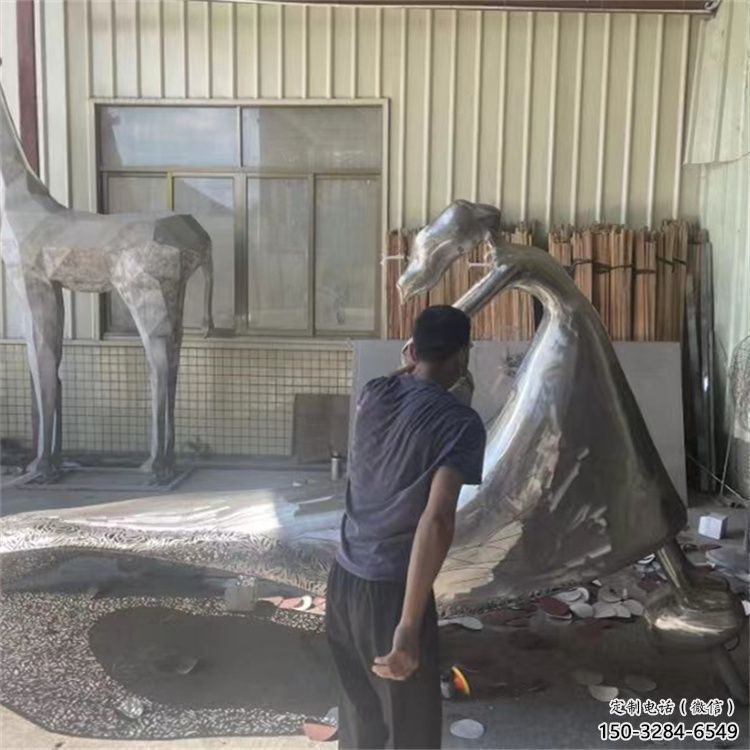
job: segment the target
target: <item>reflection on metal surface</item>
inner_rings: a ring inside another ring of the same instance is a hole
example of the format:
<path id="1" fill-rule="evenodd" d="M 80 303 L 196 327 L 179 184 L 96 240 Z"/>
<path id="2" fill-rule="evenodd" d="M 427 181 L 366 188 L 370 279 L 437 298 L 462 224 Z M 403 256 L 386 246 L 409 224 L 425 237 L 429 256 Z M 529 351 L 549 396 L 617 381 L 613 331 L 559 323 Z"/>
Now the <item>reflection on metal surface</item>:
<path id="1" fill-rule="evenodd" d="M 508 598 L 590 580 L 635 560 L 658 547 L 685 523 L 685 511 L 657 452 L 598 315 L 559 264 L 545 252 L 536 248 L 499 242 L 499 212 L 492 207 L 456 201 L 417 236 L 412 261 L 398 283 L 404 299 L 432 288 L 456 258 L 485 240 L 494 248 L 491 271 L 454 305 L 473 317 L 499 292 L 512 288 L 531 293 L 544 307 L 543 319 L 516 377 L 512 394 L 488 431 L 484 482 L 479 487 L 465 487 L 460 496 L 455 543 L 435 587 L 442 599 L 458 603 Z"/>
<path id="2" fill-rule="evenodd" d="M 417 236 L 412 261 L 398 284 L 404 300 L 433 287 L 455 259 L 484 239 L 495 249 L 491 271 L 454 305 L 473 316 L 503 289 L 515 288 L 530 293 L 542 303 L 545 315 L 517 375 L 513 392 L 489 430 L 484 481 L 480 487 L 465 487 L 459 500 L 456 539 L 436 585 L 436 593 L 447 601 L 472 601 L 503 598 L 587 580 L 638 559 L 644 552 L 661 547 L 658 557 L 673 587 L 654 594 L 646 616 L 656 639 L 665 645 L 712 650 L 738 633 L 744 618 L 738 599 L 718 583 L 698 579 L 672 537 L 686 521 L 684 509 L 660 459 L 598 315 L 558 263 L 540 249 L 499 242 L 500 213 L 491 207 L 456 201 Z"/>
<path id="3" fill-rule="evenodd" d="M 729 591 L 725 581 L 714 579 L 699 579 L 677 544 L 672 540 L 658 552 L 659 561 L 674 588 L 664 587 L 655 591 L 650 600 L 645 615 L 650 627 L 660 645 L 674 648 L 691 649 L 698 647 L 707 650 L 725 643 L 738 634 L 745 620 L 744 612 L 740 600 Z"/>

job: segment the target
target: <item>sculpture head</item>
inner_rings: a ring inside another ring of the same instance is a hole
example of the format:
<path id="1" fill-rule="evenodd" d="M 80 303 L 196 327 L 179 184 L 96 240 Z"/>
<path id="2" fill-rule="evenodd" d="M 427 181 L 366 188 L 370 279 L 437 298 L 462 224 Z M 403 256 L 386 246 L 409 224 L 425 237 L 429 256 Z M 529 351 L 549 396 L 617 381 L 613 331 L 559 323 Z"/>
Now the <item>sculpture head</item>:
<path id="1" fill-rule="evenodd" d="M 418 234 L 415 240 L 409 265 L 397 282 L 402 302 L 430 290 L 440 279 L 454 261 L 477 246 L 482 241 L 497 234 L 500 224 L 500 211 L 495 207 L 483 204 L 475 204 L 462 200 L 453 201 L 431 224 L 424 227 Z"/>

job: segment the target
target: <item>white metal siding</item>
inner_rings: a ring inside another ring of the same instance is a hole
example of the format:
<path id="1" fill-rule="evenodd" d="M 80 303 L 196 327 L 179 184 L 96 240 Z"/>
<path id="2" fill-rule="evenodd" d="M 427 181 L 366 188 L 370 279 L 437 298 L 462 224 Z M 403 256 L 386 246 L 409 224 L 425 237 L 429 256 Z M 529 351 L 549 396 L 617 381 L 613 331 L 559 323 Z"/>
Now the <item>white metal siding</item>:
<path id="1" fill-rule="evenodd" d="M 93 208 L 95 192 L 90 97 L 219 98 L 390 98 L 388 226 L 416 226 L 437 214 L 451 198 L 460 197 L 500 204 L 507 221 L 537 220 L 541 231 L 548 222 L 626 221 L 635 226 L 678 215 L 697 215 L 697 173 L 680 167 L 686 91 L 692 74 L 688 50 L 694 47 L 700 21 L 683 16 L 579 14 L 281 6 L 171 0 L 35 0 L 40 21 L 40 90 L 46 92 L 40 110 L 44 175 L 57 198 L 79 208 Z M 17 112 L 14 2 L 0 2 L 0 52 L 5 60 L 0 72 L 13 112 Z M 95 296 L 74 294 L 75 313 L 67 334 L 87 339 L 99 335 Z"/>
<path id="2" fill-rule="evenodd" d="M 722 402 L 727 369 L 734 349 L 750 332 L 750 195 L 750 5 L 744 0 L 725 0 L 711 25 L 701 27 L 696 53 L 696 74 L 692 87 L 686 160 L 695 166 L 685 168 L 702 171 L 700 214 L 702 224 L 708 229 L 714 252 L 715 333 L 718 370 L 717 392 Z M 746 493 L 750 479 L 746 473 L 742 481 Z M 731 434 L 732 425 L 724 423 L 725 431 Z M 745 461 L 750 454 L 745 446 Z"/>

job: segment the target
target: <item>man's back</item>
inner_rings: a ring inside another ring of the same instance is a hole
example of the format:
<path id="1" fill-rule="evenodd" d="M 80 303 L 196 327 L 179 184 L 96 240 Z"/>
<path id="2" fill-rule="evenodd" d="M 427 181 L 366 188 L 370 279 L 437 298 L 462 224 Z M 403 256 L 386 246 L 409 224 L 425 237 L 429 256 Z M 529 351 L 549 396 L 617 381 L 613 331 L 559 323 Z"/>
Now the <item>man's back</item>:
<path id="1" fill-rule="evenodd" d="M 449 392 L 433 381 L 410 374 L 375 379 L 367 384 L 358 403 L 352 444 L 346 514 L 342 523 L 342 543 L 338 561 L 350 572 L 367 580 L 404 581 L 415 530 L 426 504 L 433 475 L 440 466 L 450 466 L 459 471 L 468 485 L 481 482 L 482 456 L 485 434 L 481 420 L 473 409 L 462 404 Z"/>

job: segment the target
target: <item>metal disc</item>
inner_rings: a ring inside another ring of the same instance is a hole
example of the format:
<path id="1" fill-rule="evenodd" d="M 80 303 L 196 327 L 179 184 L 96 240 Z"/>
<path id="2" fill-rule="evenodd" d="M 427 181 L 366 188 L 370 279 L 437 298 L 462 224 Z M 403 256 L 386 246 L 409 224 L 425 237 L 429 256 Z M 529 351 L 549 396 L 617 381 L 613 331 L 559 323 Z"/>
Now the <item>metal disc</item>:
<path id="1" fill-rule="evenodd" d="M 589 685 L 588 688 L 590 694 L 596 699 L 603 702 L 609 702 L 618 696 L 619 692 L 618 687 L 599 685 Z"/>
<path id="2" fill-rule="evenodd" d="M 615 603 L 620 601 L 626 597 L 626 590 L 619 591 L 609 587 L 603 587 L 599 593 L 598 600 L 607 603 Z"/>
<path id="3" fill-rule="evenodd" d="M 634 599 L 628 599 L 623 602 L 624 606 L 629 610 L 632 615 L 638 616 L 642 616 L 645 610 L 644 605 L 640 602 Z"/>
<path id="4" fill-rule="evenodd" d="M 586 601 L 588 593 L 586 589 L 579 587 L 577 588 L 559 592 L 553 595 L 554 597 L 566 603 L 571 603 L 581 601 L 581 600 Z"/>
<path id="5" fill-rule="evenodd" d="M 615 611 L 615 616 L 625 619 L 631 619 L 632 614 L 629 608 L 622 603 L 616 603 L 612 605 Z"/>
<path id="6" fill-rule="evenodd" d="M 594 610 L 593 606 L 585 602 L 574 602 L 569 605 L 571 612 L 580 618 L 590 618 L 594 616 Z"/>
<path id="7" fill-rule="evenodd" d="M 438 621 L 438 625 L 441 627 L 451 625 L 459 626 L 472 631 L 481 631 L 483 628 L 481 621 L 476 618 L 468 616 L 461 616 L 463 617 L 446 618 Z"/>
<path id="8" fill-rule="evenodd" d="M 451 724 L 450 730 L 451 734 L 458 738 L 467 739 L 479 739 L 485 732 L 485 726 L 479 722 L 472 719 L 462 719 Z"/>
<path id="9" fill-rule="evenodd" d="M 593 605 L 594 618 L 608 618 L 617 616 L 617 611 L 612 603 L 598 602 Z"/>

